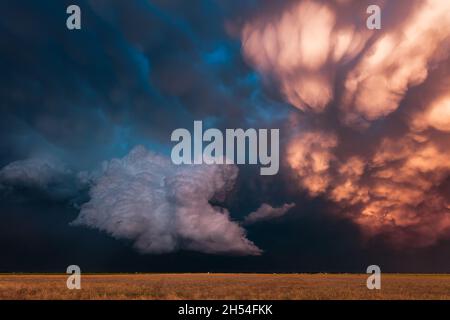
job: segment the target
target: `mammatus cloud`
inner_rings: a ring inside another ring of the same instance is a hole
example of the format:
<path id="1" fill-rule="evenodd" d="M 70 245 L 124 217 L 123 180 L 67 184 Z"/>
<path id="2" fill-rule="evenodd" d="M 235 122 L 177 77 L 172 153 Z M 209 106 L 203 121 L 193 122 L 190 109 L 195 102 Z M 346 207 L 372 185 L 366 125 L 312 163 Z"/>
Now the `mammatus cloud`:
<path id="1" fill-rule="evenodd" d="M 267 79 L 276 82 L 284 99 L 304 113 L 293 113 L 289 127 L 292 134 L 286 149 L 286 161 L 297 177 L 299 186 L 311 196 L 321 196 L 333 201 L 341 208 L 340 212 L 360 225 L 367 235 L 385 234 L 397 245 L 426 246 L 450 235 L 450 98 L 448 94 L 450 41 L 450 1 L 423 0 L 411 7 L 409 2 L 390 2 L 385 10 L 406 14 L 393 23 L 387 19 L 381 30 L 367 31 L 364 20 L 357 24 L 342 13 L 342 6 L 368 17 L 359 2 L 343 1 L 324 3 L 320 1 L 305 0 L 296 2 L 277 14 L 263 14 L 247 22 L 242 31 L 243 53 L 249 63 Z"/>
<path id="2" fill-rule="evenodd" d="M 339 17 L 331 4 L 308 0 L 291 4 L 280 14 L 275 17 L 265 15 L 246 24 L 242 31 L 242 42 L 243 52 L 248 62 L 266 77 L 276 82 L 287 101 L 301 110 L 306 111 L 322 112 L 334 97 L 333 82 L 336 72 L 336 66 L 340 63 L 344 63 L 350 60 L 360 53 L 369 37 L 369 32 L 365 30 L 358 30 L 356 25 L 352 22 L 339 21 Z"/>
<path id="3" fill-rule="evenodd" d="M 73 224 L 89 226 L 106 232 L 116 238 L 129 239 L 133 241 L 136 248 L 142 253 L 161 253 L 184 249 L 217 254 L 259 255 L 262 251 L 246 238 L 244 229 L 231 220 L 229 213 L 226 209 L 213 206 L 210 201 L 222 200 L 232 188 L 238 173 L 237 166 L 227 165 L 177 166 L 171 163 L 170 159 L 151 153 L 143 147 L 136 147 L 123 159 L 114 159 L 105 164 L 101 175 L 94 179 L 90 194 L 90 201 L 82 205 L 80 214 Z"/>
<path id="4" fill-rule="evenodd" d="M 287 213 L 287 211 L 295 206 L 295 204 L 294 203 L 288 204 L 284 204 L 283 206 L 275 208 L 268 204 L 263 203 L 255 212 L 250 213 L 245 219 L 244 222 L 246 224 L 251 224 L 259 221 L 270 220 L 275 218 L 280 217 Z"/>
<path id="5" fill-rule="evenodd" d="M 450 2 L 438 0 L 423 0 L 422 5 L 409 15 L 399 27 L 385 32 L 372 44 L 368 50 L 358 62 L 357 66 L 350 72 L 345 82 L 345 92 L 342 107 L 344 111 L 344 120 L 352 124 L 363 121 L 371 121 L 388 115 L 397 109 L 409 88 L 416 86 L 426 80 L 431 69 L 443 60 L 447 59 L 449 54 L 450 20 Z"/>

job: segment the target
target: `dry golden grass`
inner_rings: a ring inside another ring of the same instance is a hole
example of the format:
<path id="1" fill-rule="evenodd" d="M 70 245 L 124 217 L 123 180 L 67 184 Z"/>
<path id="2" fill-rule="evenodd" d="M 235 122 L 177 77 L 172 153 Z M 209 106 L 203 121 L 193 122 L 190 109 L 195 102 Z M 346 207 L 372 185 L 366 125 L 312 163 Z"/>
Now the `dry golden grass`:
<path id="1" fill-rule="evenodd" d="M 436 275 L 386 274 L 382 276 L 382 290 L 367 290 L 366 285 L 367 275 L 343 274 L 122 274 L 100 275 L 82 275 L 82 290 L 68 290 L 66 286 L 67 275 L 14 275 L 6 274 L 0 276 L 0 299 L 276 299 L 450 299 L 450 275 Z"/>

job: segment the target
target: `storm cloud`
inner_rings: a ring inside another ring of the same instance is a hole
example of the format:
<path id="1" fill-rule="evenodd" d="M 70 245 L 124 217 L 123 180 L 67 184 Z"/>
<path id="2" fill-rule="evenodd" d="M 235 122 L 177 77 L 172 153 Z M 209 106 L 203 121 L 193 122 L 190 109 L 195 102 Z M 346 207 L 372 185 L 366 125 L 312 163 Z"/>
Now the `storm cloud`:
<path id="1" fill-rule="evenodd" d="M 226 265 L 233 270 L 284 270 L 327 270 L 330 265 L 339 266 L 334 271 L 361 270 L 362 262 L 373 258 L 408 269 L 414 261 L 421 270 L 437 270 L 430 264 L 448 250 L 450 230 L 450 95 L 450 7 L 447 0 L 358 1 L 354 0 L 207 1 L 89 0 L 4 1 L 0 14 L 0 183 L 1 215 L 8 217 L 0 233 L 13 262 L 30 253 L 38 258 L 51 241 L 68 261 L 72 251 L 63 246 L 65 234 L 71 234 L 73 247 L 92 238 L 92 252 L 101 252 L 105 242 L 113 259 L 98 254 L 101 266 L 125 258 L 115 250 L 128 250 L 124 256 L 133 258 L 127 268 L 133 271 L 137 261 L 151 261 L 144 268 L 162 261 L 160 270 L 196 265 L 194 257 L 202 261 L 191 270 L 199 270 L 213 258 L 216 266 Z M 251 166 L 174 166 L 170 160 L 170 133 L 179 128 L 191 128 L 195 119 L 203 122 L 204 128 L 280 128 L 280 172 L 274 177 L 262 177 Z M 82 30 L 70 31 L 65 27 L 67 5 L 78 4 L 82 11 Z M 367 30 L 367 6 L 378 3 L 382 10 L 382 30 Z M 399 256 L 397 249 L 410 250 L 411 256 Z M 87 253 L 83 262 L 98 263 Z M 134 253 L 159 253 L 158 258 Z M 46 261 L 53 262 L 53 254 L 48 254 Z M 350 251 L 354 259 L 346 259 Z"/>

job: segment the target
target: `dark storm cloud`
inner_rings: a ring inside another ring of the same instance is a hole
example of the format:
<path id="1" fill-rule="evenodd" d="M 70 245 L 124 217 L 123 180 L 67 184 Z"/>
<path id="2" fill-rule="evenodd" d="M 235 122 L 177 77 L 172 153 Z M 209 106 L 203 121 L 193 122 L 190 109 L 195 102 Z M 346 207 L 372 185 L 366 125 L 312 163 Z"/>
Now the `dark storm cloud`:
<path id="1" fill-rule="evenodd" d="M 1 38 L 0 48 L 2 72 L 0 85 L 2 116 L 12 119 L 1 128 L 7 137 L 1 143 L 20 158 L 41 148 L 48 151 L 48 143 L 70 157 L 76 152 L 83 153 L 84 165 L 92 165 L 93 160 L 106 159 L 118 154 L 123 155 L 138 143 L 167 144 L 170 132 L 175 128 L 190 126 L 194 119 L 208 119 L 217 127 L 225 124 L 244 125 L 247 120 L 258 118 L 254 103 L 254 99 L 265 99 L 258 91 L 258 81 L 240 58 L 240 40 L 230 38 L 225 31 L 226 12 L 232 16 L 232 6 L 218 2 L 198 1 L 194 3 L 182 1 L 76 1 L 82 9 L 82 31 L 68 31 L 65 26 L 67 1 L 6 1 L 2 9 L 0 26 Z M 28 139 L 36 142 L 31 146 L 22 141 Z"/>
<path id="2" fill-rule="evenodd" d="M 196 5 L 182 1 L 163 2 L 135 1 L 78 1 L 82 14 L 82 30 L 69 32 L 65 26 L 67 1 L 25 2 L 9 2 L 2 12 L 1 30 L 4 35 L 0 50 L 4 72 L 0 83 L 2 100 L 3 132 L 2 145 L 9 151 L 2 160 L 3 168 L 0 172 L 2 191 L 21 193 L 35 192 L 46 198 L 69 198 L 82 208 L 76 224 L 95 227 L 108 232 L 118 238 L 132 239 L 141 252 L 168 252 L 182 248 L 213 253 L 257 254 L 261 251 L 245 238 L 245 230 L 229 219 L 225 208 L 212 207 L 203 189 L 210 181 L 219 179 L 204 168 L 183 171 L 175 189 L 169 191 L 151 178 L 161 173 L 152 171 L 136 172 L 127 159 L 135 158 L 136 152 L 131 152 L 124 162 L 123 175 L 118 175 L 119 166 L 107 171 L 99 168 L 100 161 L 123 156 L 139 143 L 166 154 L 170 144 L 170 132 L 179 127 L 191 128 L 194 119 L 204 120 L 205 126 L 226 127 L 258 127 L 271 122 L 271 105 L 279 106 L 268 99 L 260 89 L 259 78 L 242 61 L 239 38 L 230 37 L 226 27 L 237 7 L 224 2 L 196 1 Z M 143 189 L 127 197 L 130 186 L 147 180 L 148 197 L 142 201 Z M 190 190 L 188 206 L 172 206 L 172 193 L 181 198 L 185 189 Z M 116 178 L 106 204 L 96 191 L 109 188 L 112 177 Z M 147 229 L 142 235 L 142 226 L 132 231 L 132 220 L 148 220 Z M 129 208 L 115 212 L 118 221 L 113 219 L 107 203 L 117 200 L 117 208 Z M 162 180 L 180 176 L 168 165 Z M 91 201 L 76 195 L 90 188 Z M 189 180 L 207 180 L 193 185 Z M 159 223 L 160 219 L 180 224 Z M 202 195 L 198 202 L 193 201 L 196 194 Z M 275 120 L 284 114 L 278 111 Z"/>

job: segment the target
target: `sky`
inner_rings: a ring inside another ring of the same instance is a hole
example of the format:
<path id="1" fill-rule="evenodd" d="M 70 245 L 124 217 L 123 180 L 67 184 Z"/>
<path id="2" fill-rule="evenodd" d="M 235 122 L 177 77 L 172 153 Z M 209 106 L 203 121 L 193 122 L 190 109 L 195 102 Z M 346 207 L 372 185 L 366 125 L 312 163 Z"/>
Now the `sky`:
<path id="1" fill-rule="evenodd" d="M 291 0 L 281 1 L 169 0 L 1 1 L 0 18 L 0 272 L 63 272 L 73 263 L 86 272 L 365 272 L 368 265 L 378 264 L 384 272 L 450 272 L 450 114 L 450 2 L 443 0 Z M 276 175 L 262 176 L 257 165 L 174 165 L 171 160 L 171 133 L 178 128 L 192 129 L 195 120 L 201 120 L 205 128 L 280 129 L 280 170 Z M 74 3 L 81 8 L 81 30 L 66 29 L 66 7 Z M 368 7 L 375 4 L 381 8 L 381 29 L 367 29 Z"/>

